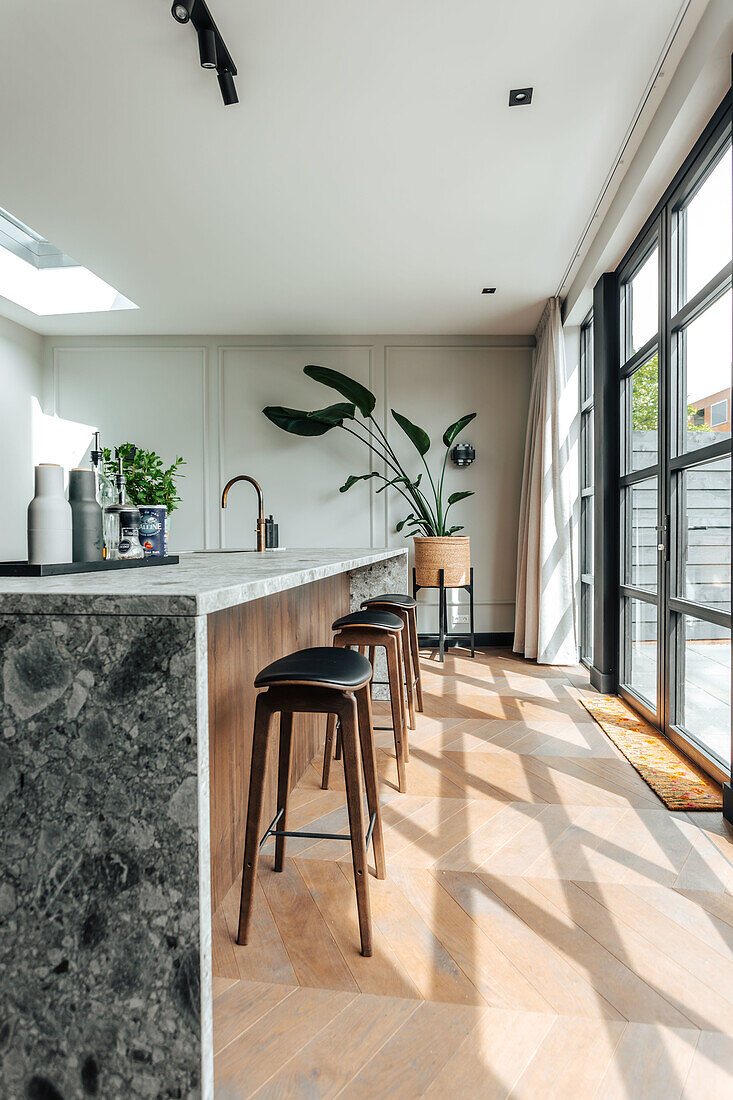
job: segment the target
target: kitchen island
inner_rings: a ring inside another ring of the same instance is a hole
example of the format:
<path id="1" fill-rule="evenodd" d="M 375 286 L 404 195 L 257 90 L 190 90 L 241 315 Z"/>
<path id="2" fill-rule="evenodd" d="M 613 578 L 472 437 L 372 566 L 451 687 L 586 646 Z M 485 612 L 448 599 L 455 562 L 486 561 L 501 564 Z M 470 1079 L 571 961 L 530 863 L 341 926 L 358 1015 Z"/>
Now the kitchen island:
<path id="1" fill-rule="evenodd" d="M 331 643 L 331 621 L 376 592 L 407 590 L 406 550 L 317 550 L 183 554 L 177 566 L 31 579 L 0 579 L 0 788 L 2 792 L 2 842 L 0 986 L 4 1008 L 2 1094 L 10 1096 L 213 1097 L 211 915 L 241 869 L 255 693 L 251 683 L 259 668 L 292 650 Z M 299 716 L 294 745 L 294 782 L 319 749 L 325 729 L 315 716 Z M 274 774 L 268 767 L 265 816 L 274 808 Z"/>

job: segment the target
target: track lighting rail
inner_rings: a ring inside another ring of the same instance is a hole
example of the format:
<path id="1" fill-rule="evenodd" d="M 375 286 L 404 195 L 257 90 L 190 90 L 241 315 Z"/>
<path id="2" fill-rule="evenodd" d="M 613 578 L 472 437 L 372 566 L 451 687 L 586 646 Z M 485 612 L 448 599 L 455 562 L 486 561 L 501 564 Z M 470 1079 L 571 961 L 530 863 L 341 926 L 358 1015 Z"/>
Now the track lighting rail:
<path id="1" fill-rule="evenodd" d="M 170 11 L 176 21 L 182 24 L 190 22 L 197 32 L 200 63 L 203 68 L 217 70 L 219 84 L 224 104 L 229 105 L 239 102 L 233 77 L 237 75 L 236 66 L 210 12 L 205 0 L 174 0 Z"/>

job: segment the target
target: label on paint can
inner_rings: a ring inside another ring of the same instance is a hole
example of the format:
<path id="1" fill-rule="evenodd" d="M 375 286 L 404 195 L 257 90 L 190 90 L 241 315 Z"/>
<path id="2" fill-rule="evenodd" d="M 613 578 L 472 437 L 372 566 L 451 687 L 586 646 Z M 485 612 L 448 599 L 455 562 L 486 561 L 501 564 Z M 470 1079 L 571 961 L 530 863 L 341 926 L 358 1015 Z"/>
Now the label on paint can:
<path id="1" fill-rule="evenodd" d="M 162 557 L 167 555 L 167 541 L 166 526 L 167 510 L 165 506 L 159 505 L 149 506 L 139 505 L 140 517 L 139 536 L 146 557 Z"/>

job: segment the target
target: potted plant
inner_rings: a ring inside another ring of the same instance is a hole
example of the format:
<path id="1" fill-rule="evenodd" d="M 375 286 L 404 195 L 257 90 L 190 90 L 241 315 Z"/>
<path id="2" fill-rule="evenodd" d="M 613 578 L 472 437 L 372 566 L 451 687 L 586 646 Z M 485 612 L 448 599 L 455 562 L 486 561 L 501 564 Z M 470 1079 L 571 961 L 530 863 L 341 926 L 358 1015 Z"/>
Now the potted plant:
<path id="1" fill-rule="evenodd" d="M 162 506 L 166 508 L 166 537 L 169 531 L 170 517 L 171 513 L 176 510 L 181 499 L 177 491 L 176 479 L 184 476 L 180 471 L 180 467 L 186 463 L 181 456 L 177 456 L 174 462 L 166 468 L 157 453 L 126 442 L 115 448 L 115 452 L 122 458 L 122 469 L 125 476 L 127 498 L 130 503 L 138 506 Z M 103 454 L 106 471 L 112 479 L 117 471 L 117 459 L 109 448 L 103 448 Z"/>
<path id="2" fill-rule="evenodd" d="M 338 427 L 360 440 L 384 466 L 386 473 L 378 471 L 349 476 L 340 489 L 343 494 L 359 481 L 379 480 L 378 493 L 390 487 L 403 497 L 411 511 L 396 524 L 396 529 L 414 537 L 416 578 L 418 585 L 437 586 L 441 567 L 447 587 L 469 583 L 470 559 L 470 537 L 458 535 L 464 526 L 449 525 L 448 514 L 454 505 L 472 495 L 474 491 L 461 491 L 445 496 L 444 481 L 449 451 L 459 434 L 475 418 L 476 412 L 464 415 L 446 428 L 442 438 L 445 451 L 439 473 L 435 478 L 425 458 L 432 444 L 426 431 L 392 408 L 391 415 L 417 451 L 424 469 L 414 477 L 409 475 L 373 414 L 377 402 L 374 394 L 357 381 L 339 372 L 323 367 L 310 365 L 303 368 L 306 375 L 336 391 L 347 400 L 312 412 L 277 406 L 268 406 L 262 411 L 272 423 L 291 434 L 303 436 L 321 436 Z"/>

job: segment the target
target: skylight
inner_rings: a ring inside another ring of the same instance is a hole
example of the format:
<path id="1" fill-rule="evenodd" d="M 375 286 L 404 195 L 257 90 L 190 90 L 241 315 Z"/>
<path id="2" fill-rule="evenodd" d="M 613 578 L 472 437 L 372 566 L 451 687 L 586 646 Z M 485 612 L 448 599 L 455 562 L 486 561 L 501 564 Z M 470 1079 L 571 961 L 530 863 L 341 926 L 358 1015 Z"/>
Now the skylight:
<path id="1" fill-rule="evenodd" d="M 101 312 L 122 309 L 137 309 L 136 305 L 86 268 L 80 265 L 6 211 L 0 208 L 0 295 L 39 316 Z"/>

